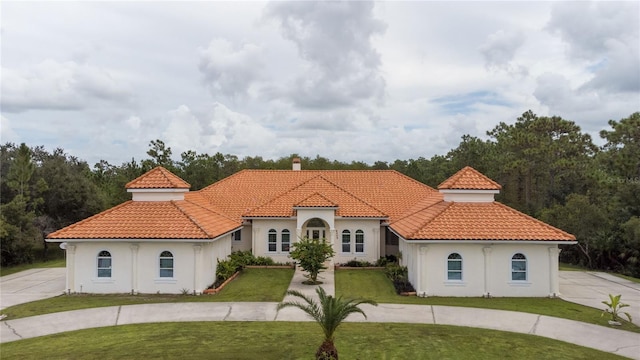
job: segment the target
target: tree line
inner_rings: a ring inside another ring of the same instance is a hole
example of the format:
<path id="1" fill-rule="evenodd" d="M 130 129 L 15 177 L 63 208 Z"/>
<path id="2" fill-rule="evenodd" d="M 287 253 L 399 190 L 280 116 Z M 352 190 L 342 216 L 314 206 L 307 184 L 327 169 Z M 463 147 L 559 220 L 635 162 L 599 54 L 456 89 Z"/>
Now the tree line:
<path id="1" fill-rule="evenodd" d="M 369 164 L 357 161 L 343 162 L 322 157 L 303 157 L 293 154 L 273 160 L 257 156 L 240 158 L 232 154 L 184 152 L 175 161 L 171 149 L 161 140 L 150 141 L 147 158 L 138 161 L 133 159 L 118 166 L 102 160 L 90 167 L 87 162 L 65 153 L 61 148 L 49 152 L 41 146 L 31 147 L 9 143 L 0 146 L 0 192 L 0 217 L 1 265 L 5 266 L 34 261 L 33 248 L 43 247 L 43 257 L 47 255 L 47 247 L 43 240 L 47 234 L 130 199 L 124 184 L 156 166 L 163 166 L 190 183 L 193 190 L 198 190 L 243 169 L 290 169 L 293 157 L 300 157 L 304 169 L 371 170 L 395 170 L 426 184 L 435 187 L 464 166 L 470 165 L 504 186 L 496 200 L 576 235 L 579 245 L 563 246 L 560 260 L 594 269 L 612 270 L 640 278 L 640 112 L 633 113 L 629 117 L 608 122 L 609 127 L 599 134 L 606 144 L 596 147 L 592 138 L 573 122 L 557 116 L 543 117 L 527 111 L 512 124 L 502 122 L 488 132 L 486 140 L 469 135 L 462 136 L 460 144 L 445 154 L 431 157 Z"/>

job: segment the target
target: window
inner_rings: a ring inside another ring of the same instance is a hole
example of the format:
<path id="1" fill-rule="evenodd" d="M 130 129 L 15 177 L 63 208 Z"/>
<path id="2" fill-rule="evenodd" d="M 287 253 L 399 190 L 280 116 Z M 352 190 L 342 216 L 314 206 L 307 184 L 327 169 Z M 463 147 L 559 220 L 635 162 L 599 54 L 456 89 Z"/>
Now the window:
<path id="1" fill-rule="evenodd" d="M 460 254 L 456 253 L 453 253 L 448 256 L 447 263 L 447 280 L 462 280 L 462 258 Z"/>
<path id="2" fill-rule="evenodd" d="M 233 233 L 232 232 L 232 237 L 234 241 L 241 241 L 241 230 L 238 230 Z"/>
<path id="3" fill-rule="evenodd" d="M 102 251 L 98 254 L 97 261 L 97 272 L 99 278 L 111 278 L 112 274 L 112 259 L 111 255 L 109 251 Z"/>
<path id="4" fill-rule="evenodd" d="M 284 252 L 289 252 L 290 250 L 290 231 L 287 229 L 283 229 L 281 235 L 281 251 Z"/>
<path id="5" fill-rule="evenodd" d="M 275 229 L 270 229 L 268 232 L 268 252 L 276 252 L 277 250 L 277 233 Z"/>
<path id="6" fill-rule="evenodd" d="M 524 255 L 520 253 L 516 253 L 512 258 L 511 263 L 511 273 L 512 281 L 527 281 L 527 260 Z"/>
<path id="7" fill-rule="evenodd" d="M 357 230 L 355 234 L 355 252 L 358 253 L 364 253 L 364 232 L 361 230 Z"/>
<path id="8" fill-rule="evenodd" d="M 160 277 L 163 278 L 173 278 L 174 272 L 174 261 L 173 254 L 169 251 L 163 251 L 160 255 L 159 261 Z"/>
<path id="9" fill-rule="evenodd" d="M 345 253 L 349 253 L 351 250 L 351 234 L 349 230 L 343 230 L 342 233 L 342 252 Z"/>

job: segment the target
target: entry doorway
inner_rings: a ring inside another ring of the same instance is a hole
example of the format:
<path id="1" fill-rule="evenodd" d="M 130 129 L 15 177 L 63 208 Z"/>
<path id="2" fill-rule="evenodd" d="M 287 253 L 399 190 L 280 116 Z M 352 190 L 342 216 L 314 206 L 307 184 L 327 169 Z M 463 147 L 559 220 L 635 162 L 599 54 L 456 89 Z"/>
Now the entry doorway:
<path id="1" fill-rule="evenodd" d="M 306 237 L 310 239 L 318 239 L 318 240 L 322 239 L 326 239 L 326 230 L 324 227 L 320 228 L 316 227 L 307 227 L 306 233 Z"/>

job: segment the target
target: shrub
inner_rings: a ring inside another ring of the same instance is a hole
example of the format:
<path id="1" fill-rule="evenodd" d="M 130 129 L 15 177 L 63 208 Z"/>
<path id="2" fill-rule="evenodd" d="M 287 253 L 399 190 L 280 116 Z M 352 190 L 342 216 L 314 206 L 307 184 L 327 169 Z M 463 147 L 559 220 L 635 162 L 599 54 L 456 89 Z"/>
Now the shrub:
<path id="1" fill-rule="evenodd" d="M 216 272 L 216 282 L 214 283 L 214 287 L 218 286 L 231 277 L 236 272 L 241 270 L 242 266 L 237 264 L 232 258 L 225 260 L 219 260 L 217 265 Z"/>
<path id="2" fill-rule="evenodd" d="M 370 263 L 371 262 L 354 259 L 340 265 L 343 265 L 341 266 L 354 267 L 370 267 L 374 265 Z"/>
<path id="3" fill-rule="evenodd" d="M 397 293 L 406 292 L 411 292 L 415 291 L 412 285 L 408 279 L 408 271 L 407 267 L 400 265 L 396 263 L 392 263 L 386 265 L 385 271 L 386 275 L 392 281 Z"/>

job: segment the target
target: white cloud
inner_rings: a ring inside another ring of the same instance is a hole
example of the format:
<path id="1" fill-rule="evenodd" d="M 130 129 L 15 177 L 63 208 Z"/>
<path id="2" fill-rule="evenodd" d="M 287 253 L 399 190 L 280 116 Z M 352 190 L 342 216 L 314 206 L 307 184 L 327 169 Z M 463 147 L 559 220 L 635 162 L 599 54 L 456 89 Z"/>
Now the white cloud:
<path id="1" fill-rule="evenodd" d="M 20 138 L 16 132 L 12 128 L 10 120 L 3 115 L 0 115 L 0 144 L 4 144 L 8 142 L 16 143 L 16 142 L 20 141 Z"/>
<path id="2" fill-rule="evenodd" d="M 36 109 L 45 110 L 78 110 L 90 107 L 98 102 L 117 103 L 121 106 L 129 106 L 133 98 L 126 81 L 114 70 L 97 67 L 86 64 L 79 64 L 73 61 L 61 62 L 52 59 L 48 59 L 32 66 L 19 68 L 2 68 L 2 107 L 4 111 L 17 112 Z"/>
<path id="3" fill-rule="evenodd" d="M 302 74 L 297 74 L 294 80 L 283 86 L 276 86 L 266 90 L 269 95 L 277 97 L 286 96 L 296 105 L 303 108 L 320 108 L 327 109 L 352 105 L 364 100 L 372 100 L 381 101 L 384 95 L 385 82 L 379 68 L 381 64 L 380 55 L 373 47 L 371 41 L 372 37 L 383 33 L 386 27 L 383 22 L 373 17 L 373 2 L 357 1 L 359 2 L 273 2 L 268 5 L 266 12 L 269 17 L 277 20 L 280 24 L 283 36 L 297 45 L 300 58 L 306 61 L 306 68 Z"/>
<path id="4" fill-rule="evenodd" d="M 479 49 L 485 60 L 485 66 L 490 69 L 500 69 L 509 71 L 526 72 L 526 70 L 512 63 L 516 52 L 523 44 L 525 40 L 524 34 L 520 31 L 508 31 L 500 30 L 489 35 L 485 43 L 481 45 Z"/>
<path id="5" fill-rule="evenodd" d="M 211 41 L 207 48 L 203 48 L 199 49 L 200 56 L 199 69 L 204 76 L 204 80 L 211 91 L 213 95 L 221 94 L 232 97 L 246 95 L 253 83 L 261 78 L 263 73 L 264 67 L 262 60 L 262 49 L 257 45 L 249 43 L 236 47 L 229 41 L 225 39 L 218 38 Z"/>

